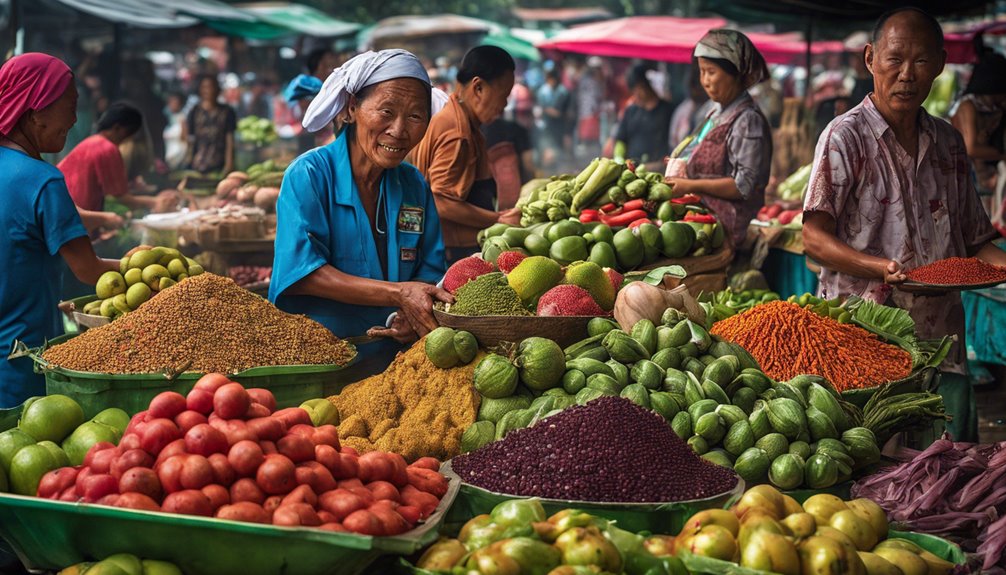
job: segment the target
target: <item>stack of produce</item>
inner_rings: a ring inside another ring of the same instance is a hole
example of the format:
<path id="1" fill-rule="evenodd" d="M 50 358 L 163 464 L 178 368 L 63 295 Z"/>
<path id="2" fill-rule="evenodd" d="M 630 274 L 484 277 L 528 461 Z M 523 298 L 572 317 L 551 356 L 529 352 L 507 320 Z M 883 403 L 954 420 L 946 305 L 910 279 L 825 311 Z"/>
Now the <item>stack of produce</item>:
<path id="1" fill-rule="evenodd" d="M 24 404 L 17 427 L 0 433 L 0 491 L 8 491 L 22 495 L 35 495 L 42 476 L 51 470 L 70 465 L 80 466 L 86 454 L 98 442 L 118 443 L 129 421 L 129 415 L 117 408 L 109 408 L 99 413 L 91 420 L 85 422 L 82 408 L 71 397 L 56 394 L 48 396 L 31 398 Z"/>
<path id="2" fill-rule="evenodd" d="M 722 226 L 701 206 L 679 204 L 672 201 L 661 205 L 659 211 L 661 219 L 655 221 L 623 219 L 646 211 L 635 211 L 622 215 L 615 215 L 606 222 L 581 222 L 575 219 L 569 219 L 520 227 L 496 224 L 480 232 L 483 259 L 493 262 L 500 252 L 514 250 L 526 255 L 550 257 L 562 265 L 584 260 L 592 261 L 603 267 L 614 268 L 624 272 L 652 263 L 661 258 L 677 258 L 712 254 L 724 244 L 725 236 Z M 671 206 L 684 210 L 679 216 L 671 212 Z"/>
<path id="3" fill-rule="evenodd" d="M 883 509 L 868 498 L 845 501 L 828 493 L 811 496 L 802 504 L 768 486 L 757 486 L 748 490 L 731 510 L 708 510 L 699 512 L 686 521 L 685 527 L 677 537 L 653 536 L 645 541 L 644 546 L 656 555 L 676 554 L 690 570 L 730 572 L 735 566 L 723 564 L 703 564 L 699 557 L 738 563 L 745 568 L 788 575 L 819 573 L 932 575 L 941 574 L 948 575 L 956 570 L 954 564 L 923 549 L 910 540 L 889 535 L 888 521 Z"/>
<path id="4" fill-rule="evenodd" d="M 779 199 L 788 202 L 802 202 L 804 197 L 805 192 L 808 186 L 813 164 L 808 164 L 799 168 L 778 185 L 776 194 Z"/>
<path id="5" fill-rule="evenodd" d="M 737 485 L 737 476 L 728 469 L 715 465 L 696 456 L 659 416 L 623 398 L 605 397 L 563 411 L 532 427 L 515 431 L 503 439 L 452 459 L 452 468 L 465 482 L 494 492 L 517 496 L 601 502 L 665 502 L 703 499 L 727 493 Z"/>
<path id="6" fill-rule="evenodd" d="M 886 468 L 857 482 L 851 490 L 855 496 L 872 498 L 886 511 L 891 520 L 912 530 L 947 537 L 959 542 L 966 551 L 976 552 L 983 557 L 983 570 L 1006 569 L 1006 490 L 1003 478 L 1006 473 L 1006 443 L 980 445 L 954 442 L 945 437 L 936 441 L 924 451 L 904 450 L 906 460 L 901 464 Z"/>
<path id="7" fill-rule="evenodd" d="M 793 208 L 787 209 L 786 205 L 779 203 L 773 203 L 762 207 L 756 215 L 756 221 L 765 222 L 775 226 L 781 226 L 790 229 L 802 230 L 803 208 Z"/>
<path id="8" fill-rule="evenodd" d="M 339 395 L 328 398 L 338 409 L 341 421 L 339 430 L 343 443 L 362 452 L 380 450 L 399 453 L 411 462 L 428 455 L 446 459 L 460 453 L 461 433 L 475 421 L 478 405 L 478 396 L 472 388 L 473 359 L 477 357 L 477 344 L 471 334 L 443 327 L 436 330 L 399 355 L 384 372 L 348 386 Z"/>
<path id="9" fill-rule="evenodd" d="M 934 262 L 911 270 L 906 274 L 908 279 L 915 282 L 939 285 L 964 285 L 983 284 L 995 282 L 1001 283 L 1006 282 L 1006 268 L 990 264 L 974 257 L 969 258 L 953 257 Z"/>
<path id="10" fill-rule="evenodd" d="M 264 299 L 237 285 L 230 279 L 207 273 L 186 279 L 155 297 L 135 311 L 105 326 L 90 329 L 64 343 L 46 349 L 42 357 L 51 364 L 70 370 L 114 374 L 159 372 L 163 370 L 232 373 L 259 366 L 318 364 L 346 365 L 354 358 L 354 350 L 323 326 L 305 316 L 284 313 Z"/>
<path id="11" fill-rule="evenodd" d="M 56 575 L 83 575 L 87 573 L 91 575 L 182 575 L 182 571 L 174 564 L 163 561 L 148 559 L 141 559 L 134 555 L 126 553 L 120 553 L 108 557 L 98 562 L 85 562 L 76 564 L 59 571 Z"/>
<path id="12" fill-rule="evenodd" d="M 246 172 L 235 171 L 229 174 L 218 183 L 216 190 L 216 195 L 221 201 L 228 202 L 232 201 L 242 204 L 252 204 L 268 212 L 274 212 L 285 170 L 287 166 L 279 164 L 272 159 L 250 166 Z"/>
<path id="13" fill-rule="evenodd" d="M 108 271 L 101 275 L 96 284 L 96 294 L 98 299 L 85 305 L 82 310 L 83 314 L 98 315 L 113 319 L 134 311 L 158 293 L 191 276 L 203 274 L 203 268 L 195 261 L 182 255 L 178 250 L 173 248 L 141 246 L 121 258 L 119 271 Z"/>
<path id="14" fill-rule="evenodd" d="M 499 504 L 488 514 L 480 515 L 465 523 L 457 539 L 442 539 L 425 551 L 418 561 L 418 568 L 435 573 L 464 573 L 474 575 L 506 573 L 569 575 L 600 573 L 615 575 L 626 573 L 653 575 L 669 575 L 685 571 L 680 561 L 672 557 L 656 558 L 645 549 L 642 536 L 617 528 L 612 522 L 577 510 L 563 510 L 547 518 L 540 501 L 533 500 L 508 500 Z"/>
<path id="15" fill-rule="evenodd" d="M 706 293 L 700 294 L 700 299 L 706 312 L 709 325 L 746 311 L 759 304 L 780 300 L 779 294 L 768 289 L 754 289 L 736 290 L 728 289 L 713 293 Z"/>
<path id="16" fill-rule="evenodd" d="M 274 125 L 271 119 L 250 115 L 243 118 L 237 122 L 236 127 L 237 136 L 240 141 L 250 143 L 256 146 L 261 146 L 269 144 L 279 138 Z"/>
<path id="17" fill-rule="evenodd" d="M 443 306 L 444 311 L 457 315 L 482 316 L 510 315 L 515 316 L 594 316 L 609 315 L 614 305 L 616 294 L 622 283 L 622 276 L 617 272 L 588 261 L 579 261 L 563 267 L 549 257 L 537 256 L 528 257 L 516 251 L 505 251 L 496 255 L 492 262 L 473 256 L 459 260 L 448 269 L 443 282 L 444 288 L 455 296 L 455 303 Z"/>
<path id="18" fill-rule="evenodd" d="M 272 270 L 272 266 L 261 266 L 243 265 L 241 266 L 233 266 L 228 269 L 228 277 L 232 278 L 236 284 L 243 287 L 270 281 Z"/>
<path id="19" fill-rule="evenodd" d="M 872 333 L 851 324 L 843 324 L 792 303 L 776 301 L 756 306 L 746 312 L 725 319 L 716 323 L 710 332 L 740 345 L 754 356 L 766 374 L 777 379 L 790 379 L 801 374 L 813 374 L 825 377 L 838 391 L 875 386 L 906 377 L 912 370 L 913 358 L 907 351 L 881 341 Z"/>
<path id="20" fill-rule="evenodd" d="M 403 534 L 434 511 L 447 490 L 447 479 L 439 473 L 439 462 L 429 457 L 410 465 L 398 454 L 375 452 L 359 455 L 353 448 L 341 446 L 335 426 L 314 427 L 307 411 L 298 407 L 276 411 L 274 395 L 266 389 L 247 389 L 219 374 L 209 374 L 200 379 L 188 396 L 166 391 L 153 398 L 148 408 L 132 417 L 118 446 L 99 442 L 88 451 L 81 467 L 63 467 L 45 474 L 38 485 L 38 497 L 143 510 L 204 516 L 239 521 L 352 532 L 377 536 Z"/>

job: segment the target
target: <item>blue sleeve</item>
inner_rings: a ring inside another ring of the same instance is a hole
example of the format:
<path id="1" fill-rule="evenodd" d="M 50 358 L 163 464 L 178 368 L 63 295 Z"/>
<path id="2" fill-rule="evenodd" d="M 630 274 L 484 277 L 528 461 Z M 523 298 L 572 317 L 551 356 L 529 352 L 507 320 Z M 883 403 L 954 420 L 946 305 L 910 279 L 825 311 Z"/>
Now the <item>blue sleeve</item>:
<path id="1" fill-rule="evenodd" d="M 68 242 L 82 236 L 86 237 L 87 233 L 81 221 L 78 211 L 71 198 L 63 179 L 51 179 L 40 190 L 35 207 L 35 221 L 44 238 L 49 255 L 56 255 L 62 246 Z"/>
<path id="2" fill-rule="evenodd" d="M 421 245 L 422 260 L 421 264 L 417 269 L 413 279 L 419 281 L 434 283 L 439 282 L 446 272 L 445 248 L 443 242 L 440 220 L 436 207 L 433 194 L 429 186 L 424 179 L 419 178 L 420 184 L 425 188 L 425 205 L 426 221 Z"/>
<path id="3" fill-rule="evenodd" d="M 329 263 L 328 250 L 329 240 L 328 211 L 321 200 L 325 185 L 324 179 L 309 162 L 299 161 L 289 167 L 283 179 L 277 205 L 277 225 L 272 276 L 268 299 L 273 302 L 291 286 L 321 267 Z"/>

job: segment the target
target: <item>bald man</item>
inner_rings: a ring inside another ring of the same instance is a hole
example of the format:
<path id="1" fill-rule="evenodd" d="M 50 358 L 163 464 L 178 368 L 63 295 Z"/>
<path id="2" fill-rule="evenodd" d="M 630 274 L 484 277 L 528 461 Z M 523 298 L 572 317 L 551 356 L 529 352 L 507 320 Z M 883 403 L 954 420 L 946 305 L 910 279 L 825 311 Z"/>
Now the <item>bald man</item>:
<path id="1" fill-rule="evenodd" d="M 879 19 L 864 53 L 865 64 L 873 76 L 874 89 L 861 104 L 831 122 L 817 144 L 809 187 L 805 199 L 803 236 L 807 254 L 821 265 L 819 294 L 827 298 L 855 296 L 906 309 L 914 319 L 920 340 L 955 334 L 959 338 L 941 368 L 944 373 L 940 389 L 948 411 L 955 419 L 947 428 L 957 441 L 977 441 L 977 425 L 970 382 L 966 376 L 964 315 L 959 292 L 911 292 L 897 286 L 905 281 L 905 271 L 945 258 L 975 256 L 997 265 L 1006 265 L 1006 254 L 991 243 L 998 235 L 980 204 L 971 176 L 962 136 L 943 120 L 930 117 L 921 106 L 946 61 L 942 31 L 936 19 L 914 8 L 890 11 Z"/>

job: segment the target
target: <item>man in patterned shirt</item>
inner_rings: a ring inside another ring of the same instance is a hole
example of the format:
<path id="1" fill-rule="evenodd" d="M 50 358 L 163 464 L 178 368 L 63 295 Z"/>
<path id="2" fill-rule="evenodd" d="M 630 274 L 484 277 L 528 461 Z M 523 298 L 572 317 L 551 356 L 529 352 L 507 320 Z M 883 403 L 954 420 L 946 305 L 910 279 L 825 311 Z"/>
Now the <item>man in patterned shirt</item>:
<path id="1" fill-rule="evenodd" d="M 831 122 L 818 142 L 805 203 L 803 235 L 807 253 L 822 266 L 819 291 L 824 298 L 856 296 L 906 309 L 915 321 L 919 339 L 956 335 L 958 339 L 943 366 L 941 389 L 948 411 L 955 419 L 947 428 L 958 441 L 976 441 L 977 431 L 973 394 L 966 373 L 963 308 L 958 292 L 910 292 L 895 286 L 905 281 L 905 271 L 948 257 L 975 256 L 996 265 L 1006 265 L 1006 254 L 990 242 L 997 236 L 976 194 L 962 137 L 947 122 L 929 116 L 921 105 L 946 62 L 942 31 L 936 19 L 912 7 L 891 11 L 879 19 L 863 57 L 874 78 L 874 90 L 859 105 Z"/>

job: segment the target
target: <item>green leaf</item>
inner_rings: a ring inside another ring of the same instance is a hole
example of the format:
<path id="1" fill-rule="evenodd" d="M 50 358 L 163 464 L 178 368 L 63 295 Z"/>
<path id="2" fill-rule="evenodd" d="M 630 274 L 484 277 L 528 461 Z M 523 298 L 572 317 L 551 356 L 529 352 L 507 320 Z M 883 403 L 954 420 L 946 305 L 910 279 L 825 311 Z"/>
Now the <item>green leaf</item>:
<path id="1" fill-rule="evenodd" d="M 680 279 L 686 277 L 687 273 L 685 269 L 678 265 L 672 265 L 668 266 L 664 266 L 648 271 L 642 281 L 654 286 L 658 286 L 662 284 L 665 276 L 669 275 Z"/>
<path id="2" fill-rule="evenodd" d="M 909 351 L 916 348 L 915 323 L 907 311 L 902 309 L 879 304 L 853 296 L 848 299 L 844 307 L 851 312 L 853 323 L 877 335 L 887 341 Z"/>

